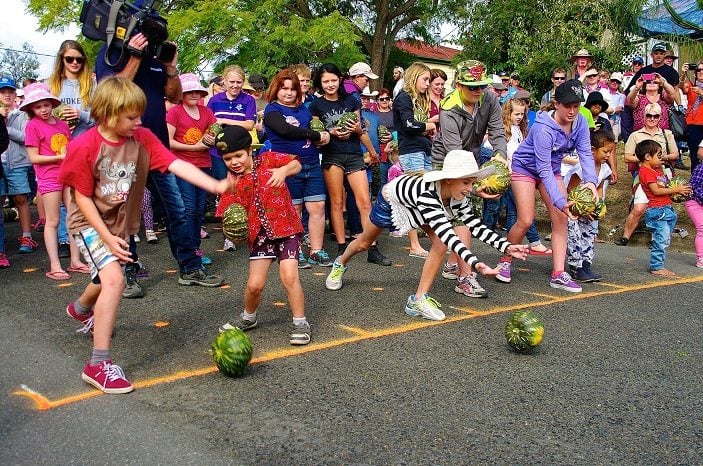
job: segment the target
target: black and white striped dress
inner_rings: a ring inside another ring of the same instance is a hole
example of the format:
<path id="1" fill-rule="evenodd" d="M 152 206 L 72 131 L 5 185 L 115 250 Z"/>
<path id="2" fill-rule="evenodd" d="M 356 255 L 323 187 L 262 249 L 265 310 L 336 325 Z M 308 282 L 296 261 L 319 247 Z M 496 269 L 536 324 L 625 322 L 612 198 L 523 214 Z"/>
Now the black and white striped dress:
<path id="1" fill-rule="evenodd" d="M 480 218 L 473 213 L 468 197 L 461 201 L 451 198 L 447 207 L 443 204 L 439 190 L 440 182 L 424 182 L 421 176 L 411 175 L 402 175 L 388 183 L 383 190 L 383 195 L 392 208 L 392 220 L 394 225 L 402 234 L 426 224 L 438 235 L 439 239 L 468 264 L 473 267 L 479 260 L 461 241 L 454 231 L 451 220 L 455 218 L 462 221 L 469 229 L 473 237 L 478 239 L 504 253 L 510 244 L 507 239 L 499 235 L 482 223 Z"/>

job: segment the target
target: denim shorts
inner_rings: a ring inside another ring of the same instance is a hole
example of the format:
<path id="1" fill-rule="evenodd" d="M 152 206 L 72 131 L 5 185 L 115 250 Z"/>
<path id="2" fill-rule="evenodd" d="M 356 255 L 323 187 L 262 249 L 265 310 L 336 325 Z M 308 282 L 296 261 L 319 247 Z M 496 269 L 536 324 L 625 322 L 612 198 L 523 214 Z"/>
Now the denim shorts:
<path id="1" fill-rule="evenodd" d="M 31 191 L 28 179 L 29 166 L 17 167 L 10 170 L 6 164 L 3 164 L 3 169 L 4 173 L 0 181 L 0 196 L 14 195 L 27 194 Z"/>
<path id="2" fill-rule="evenodd" d="M 399 161 L 404 173 L 417 173 L 431 171 L 432 169 L 432 163 L 430 155 L 429 155 L 421 151 L 419 152 L 413 152 L 399 155 Z"/>
<path id="3" fill-rule="evenodd" d="M 349 174 L 366 169 L 362 154 L 334 153 L 329 154 L 324 154 L 322 160 L 322 168 L 327 170 L 331 166 L 337 166 L 343 169 L 345 174 Z"/>
<path id="4" fill-rule="evenodd" d="M 319 163 L 302 163 L 302 167 L 300 172 L 294 176 L 286 178 L 286 183 L 292 198 L 293 205 L 299 205 L 305 202 L 311 202 L 324 201 L 326 198 L 326 189 L 321 167 Z"/>
<path id="5" fill-rule="evenodd" d="M 119 261 L 117 257 L 113 255 L 109 248 L 105 245 L 101 237 L 93 227 L 88 227 L 73 236 L 81 254 L 89 266 L 91 279 L 94 284 L 101 284 L 97 273 L 111 262 Z"/>
<path id="6" fill-rule="evenodd" d="M 398 229 L 393 225 L 392 218 L 392 207 L 384 197 L 382 192 L 383 190 L 383 186 L 379 191 L 369 217 L 371 222 L 378 227 L 383 229 L 387 229 L 390 231 L 395 231 Z"/>

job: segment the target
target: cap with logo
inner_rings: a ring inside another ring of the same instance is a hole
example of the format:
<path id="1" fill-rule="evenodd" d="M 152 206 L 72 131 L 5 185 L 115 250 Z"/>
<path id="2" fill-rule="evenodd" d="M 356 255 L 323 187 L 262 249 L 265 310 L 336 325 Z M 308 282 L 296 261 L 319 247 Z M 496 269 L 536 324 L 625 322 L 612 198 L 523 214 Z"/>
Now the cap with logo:
<path id="1" fill-rule="evenodd" d="M 665 52 L 669 49 L 669 45 L 667 43 L 663 42 L 657 42 L 652 48 L 652 52 L 656 52 L 661 51 Z"/>
<path id="2" fill-rule="evenodd" d="M 556 88 L 554 96 L 556 101 L 562 104 L 569 104 L 577 102 L 583 102 L 584 100 L 582 83 L 576 79 L 572 79 L 563 83 Z"/>
<path id="3" fill-rule="evenodd" d="M 1 76 L 0 79 L 0 89 L 5 88 L 10 88 L 16 91 L 16 87 L 15 82 L 11 77 L 7 76 Z"/>

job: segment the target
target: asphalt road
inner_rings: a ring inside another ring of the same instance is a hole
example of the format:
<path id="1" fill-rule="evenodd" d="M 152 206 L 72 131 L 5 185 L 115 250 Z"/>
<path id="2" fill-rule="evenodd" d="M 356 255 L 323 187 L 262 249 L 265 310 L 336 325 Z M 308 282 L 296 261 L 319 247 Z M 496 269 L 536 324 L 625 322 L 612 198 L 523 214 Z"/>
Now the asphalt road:
<path id="1" fill-rule="evenodd" d="M 244 377 L 231 380 L 212 367 L 208 350 L 218 326 L 240 311 L 246 272 L 245 251 L 218 252 L 221 243 L 216 234 L 203 247 L 215 260 L 211 270 L 227 278 L 228 287 L 214 289 L 178 286 L 164 234 L 159 245 L 142 244 L 139 250 L 151 274 L 144 282 L 147 294 L 142 300 L 123 300 L 113 340 L 113 356 L 138 388 L 131 395 L 101 395 L 79 378 L 91 347 L 90 337 L 75 333 L 76 323 L 64 314 L 65 305 L 76 297 L 88 279 L 77 274 L 65 286 L 44 277 L 47 261 L 43 250 L 19 257 L 10 241 L 12 268 L 0 271 L 0 388 L 3 392 L 0 419 L 0 464 L 474 464 L 481 463 L 656 464 L 665 463 L 700 464 L 703 451 L 703 326 L 700 316 L 703 276 L 691 253 L 669 252 L 666 266 L 680 275 L 670 281 L 647 274 L 648 249 L 599 244 L 594 268 L 605 276 L 603 283 L 586 285 L 583 294 L 574 295 L 548 288 L 549 259 L 534 257 L 520 265 L 510 286 L 482 278 L 490 298 L 478 300 L 455 294 L 451 282 L 438 278 L 433 290 L 449 319 L 438 324 L 404 315 L 403 304 L 416 285 L 422 260 L 407 257 L 406 239 L 381 238 L 381 249 L 397 263 L 387 268 L 367 264 L 363 255 L 353 261 L 340 292 L 324 290 L 325 269 L 301 270 L 309 320 L 313 326 L 313 344 L 293 349 L 287 342 L 290 318 L 275 266 L 259 313 L 260 328 L 250 333 L 256 353 Z M 545 341 L 532 355 L 515 354 L 506 345 L 502 331 L 509 312 L 524 308 L 534 311 L 545 323 Z M 474 248 L 489 264 L 497 261 L 499 253 L 479 243 Z M 8 224 L 8 238 L 16 234 L 16 224 Z"/>

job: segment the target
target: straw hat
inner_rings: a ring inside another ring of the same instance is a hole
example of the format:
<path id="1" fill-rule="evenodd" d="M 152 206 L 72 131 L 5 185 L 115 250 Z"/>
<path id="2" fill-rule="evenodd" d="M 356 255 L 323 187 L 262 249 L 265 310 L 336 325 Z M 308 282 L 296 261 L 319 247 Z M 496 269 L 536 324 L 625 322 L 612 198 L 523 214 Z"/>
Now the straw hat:
<path id="1" fill-rule="evenodd" d="M 447 153 L 441 170 L 433 170 L 423 175 L 423 181 L 432 182 L 447 179 L 476 178 L 478 180 L 488 177 L 495 172 L 495 166 L 490 166 L 485 168 L 479 169 L 478 165 L 472 152 L 463 150 L 452 150 Z"/>
<path id="2" fill-rule="evenodd" d="M 572 62 L 579 58 L 593 58 L 593 54 L 592 56 L 589 51 L 585 49 L 579 49 L 571 58 Z"/>
<path id="3" fill-rule="evenodd" d="M 58 107 L 61 103 L 59 99 L 52 94 L 46 84 L 42 83 L 34 83 L 24 87 L 25 99 L 19 110 L 25 111 L 33 104 L 43 100 L 49 100 L 54 108 Z"/>

